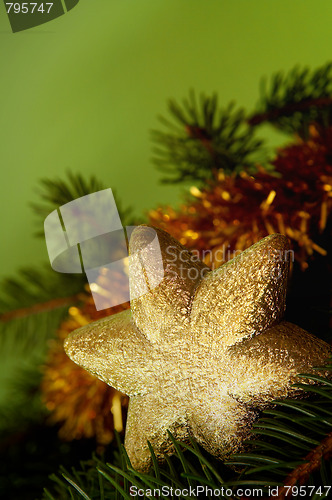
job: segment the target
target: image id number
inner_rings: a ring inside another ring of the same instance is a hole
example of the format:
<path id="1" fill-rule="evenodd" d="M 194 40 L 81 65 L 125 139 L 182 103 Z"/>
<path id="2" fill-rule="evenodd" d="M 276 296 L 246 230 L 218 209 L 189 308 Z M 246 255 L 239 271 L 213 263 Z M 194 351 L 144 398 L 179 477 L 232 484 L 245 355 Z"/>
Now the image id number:
<path id="1" fill-rule="evenodd" d="M 13 12 L 17 14 L 21 13 L 25 14 L 28 13 L 33 14 L 31 13 L 38 12 L 48 14 L 51 10 L 53 3 L 42 3 L 37 7 L 38 3 L 26 2 L 20 3 L 16 2 L 18 3 L 6 3 L 7 13 Z"/>

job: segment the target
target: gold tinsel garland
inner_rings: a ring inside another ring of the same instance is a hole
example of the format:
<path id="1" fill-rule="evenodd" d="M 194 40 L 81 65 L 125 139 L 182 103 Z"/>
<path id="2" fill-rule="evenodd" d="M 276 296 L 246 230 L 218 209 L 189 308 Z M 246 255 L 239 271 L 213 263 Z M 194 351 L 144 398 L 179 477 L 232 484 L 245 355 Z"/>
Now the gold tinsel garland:
<path id="1" fill-rule="evenodd" d="M 307 142 L 300 141 L 296 144 L 280 150 L 273 164 L 276 172 L 271 173 L 260 167 L 254 177 L 243 172 L 237 177 L 220 174 L 215 182 L 200 189 L 193 186 L 190 191 L 193 198 L 177 211 L 169 207 L 162 207 L 149 212 L 149 222 L 166 230 L 188 248 L 199 250 L 200 256 L 206 264 L 216 268 L 237 254 L 269 234 L 278 233 L 284 234 L 291 240 L 295 258 L 300 264 L 303 270 L 307 268 L 309 259 L 317 252 L 325 256 L 327 251 L 316 242 L 320 234 L 325 230 L 332 208 L 332 130 L 325 131 L 324 141 L 313 128 L 312 135 Z"/>
<path id="2" fill-rule="evenodd" d="M 177 211 L 169 207 L 161 207 L 149 212 L 149 222 L 153 225 L 163 228 L 188 248 L 198 251 L 202 260 L 211 267 L 215 268 L 269 234 L 277 232 L 287 235 L 292 244 L 295 258 L 304 271 L 311 260 L 315 258 L 315 254 L 326 255 L 326 250 L 317 241 L 326 229 L 332 210 L 332 129 L 320 134 L 312 127 L 309 141 L 302 141 L 280 150 L 274 162 L 275 173 L 271 173 L 260 167 L 255 177 L 243 173 L 238 177 L 219 175 L 215 182 L 200 189 L 194 186 L 190 189 L 192 198 Z M 83 306 L 69 309 L 69 317 L 60 327 L 58 338 L 50 346 L 49 358 L 44 370 L 42 389 L 43 399 L 50 412 L 50 422 L 60 424 L 60 436 L 66 440 L 95 436 L 98 443 L 104 445 L 112 440 L 114 428 L 121 430 L 123 426 L 123 418 L 128 399 L 71 362 L 63 350 L 63 339 L 73 330 L 97 319 L 129 308 L 129 303 L 97 313 L 90 295 L 84 295 Z"/>
<path id="3" fill-rule="evenodd" d="M 48 360 L 44 368 L 44 374 L 41 388 L 43 400 L 50 413 L 48 423 L 60 425 L 59 433 L 60 439 L 67 440 L 95 437 L 98 444 L 102 446 L 108 444 L 114 437 L 114 429 L 120 432 L 124 429 L 125 412 L 128 402 L 128 398 L 91 375 L 70 360 L 63 349 L 63 341 L 71 331 L 100 318 L 130 308 L 128 303 L 113 308 L 97 312 L 92 297 L 89 293 L 82 294 L 82 307 L 69 307 L 68 317 L 59 328 L 57 339 L 53 340 L 50 345 Z"/>

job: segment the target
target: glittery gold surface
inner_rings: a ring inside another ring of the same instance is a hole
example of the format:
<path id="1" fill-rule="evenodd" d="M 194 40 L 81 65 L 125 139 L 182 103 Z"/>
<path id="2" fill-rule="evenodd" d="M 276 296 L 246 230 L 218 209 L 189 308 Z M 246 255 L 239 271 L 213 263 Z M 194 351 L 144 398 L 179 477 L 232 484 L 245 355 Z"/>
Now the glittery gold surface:
<path id="1" fill-rule="evenodd" d="M 150 466 L 150 455 L 146 440 L 151 442 L 158 458 L 173 451 L 167 428 L 177 439 L 188 441 L 190 434 L 209 452 L 221 458 L 239 449 L 260 409 L 264 408 L 274 398 L 294 395 L 293 383 L 297 373 L 310 371 L 313 365 L 321 364 L 330 353 L 330 346 L 294 325 L 282 321 L 285 304 L 289 251 L 287 239 L 279 234 L 268 236 L 216 271 L 211 271 L 164 231 L 157 229 L 164 264 L 165 274 L 161 284 L 131 303 L 131 309 L 88 325 L 73 332 L 65 341 L 65 350 L 71 359 L 113 387 L 130 396 L 125 445 L 133 465 L 136 469 L 145 470 Z M 130 243 L 130 253 L 134 256 L 151 240 L 151 228 L 142 225 L 134 231 Z M 139 266 L 133 257 L 130 268 L 131 290 L 142 276 Z"/>

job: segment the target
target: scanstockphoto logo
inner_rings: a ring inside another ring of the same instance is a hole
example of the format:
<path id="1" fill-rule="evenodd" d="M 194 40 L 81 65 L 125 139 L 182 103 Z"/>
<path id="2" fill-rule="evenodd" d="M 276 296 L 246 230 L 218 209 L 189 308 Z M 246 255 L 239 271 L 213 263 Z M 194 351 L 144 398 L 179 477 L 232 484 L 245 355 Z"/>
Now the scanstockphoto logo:
<path id="1" fill-rule="evenodd" d="M 103 310 L 142 296 L 159 285 L 164 276 L 163 260 L 157 234 L 153 228 L 144 226 L 127 226 L 123 228 L 111 188 L 106 189 L 81 197 L 62 206 L 48 215 L 44 223 L 45 235 L 48 253 L 52 267 L 55 271 L 63 273 L 85 273 L 87 277 L 97 310 Z M 131 238 L 136 228 L 136 235 L 131 246 Z M 131 252 L 129 257 L 129 245 Z"/>
<path id="2" fill-rule="evenodd" d="M 10 2 L 3 0 L 9 21 L 13 32 L 17 32 L 29 29 L 51 21 L 63 15 L 75 7 L 79 2 L 79 0 L 63 0 L 43 1 L 39 0 L 33 1 L 28 1 Z"/>

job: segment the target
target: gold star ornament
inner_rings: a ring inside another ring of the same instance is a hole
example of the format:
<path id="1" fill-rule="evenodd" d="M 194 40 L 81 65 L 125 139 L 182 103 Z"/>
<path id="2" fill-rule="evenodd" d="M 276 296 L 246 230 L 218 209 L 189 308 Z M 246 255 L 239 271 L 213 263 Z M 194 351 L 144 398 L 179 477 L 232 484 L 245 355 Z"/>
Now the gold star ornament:
<path id="1" fill-rule="evenodd" d="M 131 309 L 87 325 L 70 334 L 65 343 L 65 350 L 72 360 L 111 386 L 130 396 L 125 445 L 133 466 L 142 472 L 149 468 L 151 458 L 147 442 L 151 443 L 159 460 L 174 451 L 167 429 L 179 440 L 187 441 L 191 435 L 210 453 L 220 458 L 225 458 L 240 448 L 260 410 L 267 406 L 273 399 L 297 395 L 291 384 L 295 382 L 297 372 L 312 372 L 312 366 L 322 364 L 332 351 L 329 345 L 293 324 L 281 321 L 284 311 L 290 251 L 287 238 L 279 234 L 268 236 L 213 272 L 166 232 L 147 226 L 140 226 L 134 230 L 130 240 L 130 271 Z M 154 235 L 158 236 L 164 271 L 164 276 L 158 285 L 151 287 L 151 275 L 155 266 L 154 250 L 150 244 Z M 146 293 L 140 296 L 136 285 L 146 283 Z M 141 263 L 144 252 L 145 269 Z"/>

